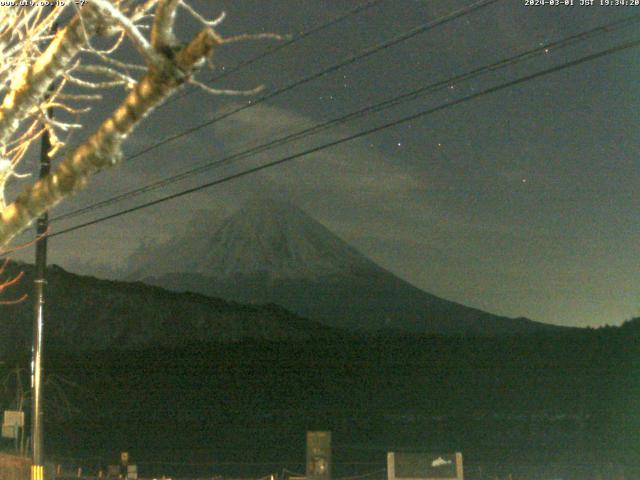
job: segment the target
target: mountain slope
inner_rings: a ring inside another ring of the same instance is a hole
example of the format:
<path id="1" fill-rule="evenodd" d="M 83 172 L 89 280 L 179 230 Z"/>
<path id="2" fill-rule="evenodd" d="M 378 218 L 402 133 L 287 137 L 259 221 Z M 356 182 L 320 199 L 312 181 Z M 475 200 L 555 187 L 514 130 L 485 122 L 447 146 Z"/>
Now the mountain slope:
<path id="1" fill-rule="evenodd" d="M 270 281 L 311 279 L 333 275 L 343 275 L 359 271 L 383 270 L 370 260 L 335 235 L 321 224 L 293 205 L 272 200 L 251 202 L 218 225 L 214 226 L 212 232 L 201 226 L 186 238 L 176 239 L 172 242 L 152 249 L 145 248 L 131 260 L 137 267 L 131 277 L 137 280 L 147 277 L 157 277 L 175 269 L 178 264 L 182 272 L 218 278 L 259 275 Z"/>
<path id="2" fill-rule="evenodd" d="M 131 278 L 178 291 L 193 291 L 241 302 L 279 304 L 301 315 L 334 327 L 370 331 L 389 329 L 415 333 L 440 334 L 513 334 L 558 328 L 524 319 L 513 319 L 494 315 L 439 298 L 415 287 L 379 266 L 299 209 L 287 203 L 272 201 L 257 201 L 248 204 L 209 232 L 201 227 L 194 236 L 178 239 L 168 244 L 145 249 L 132 258 L 130 264 L 135 265 Z M 196 246 L 185 251 L 184 245 Z"/>
<path id="3" fill-rule="evenodd" d="M 50 348 L 66 350 L 92 350 L 97 349 L 147 347 L 152 345 L 174 347 L 194 342 L 216 341 L 221 342 L 233 342 L 251 339 L 279 341 L 326 337 L 333 334 L 331 329 L 296 316 L 276 305 L 242 305 L 197 294 L 172 292 L 139 283 L 109 281 L 72 274 L 56 266 L 48 268 L 46 298 L 46 339 Z M 30 299 L 20 304 L 0 307 L 0 351 L 30 348 L 33 304 Z M 23 269 L 26 274 L 20 284 L 5 292 L 5 297 L 17 297 L 32 289 L 33 269 L 32 265 L 9 264 L 8 275 Z"/>

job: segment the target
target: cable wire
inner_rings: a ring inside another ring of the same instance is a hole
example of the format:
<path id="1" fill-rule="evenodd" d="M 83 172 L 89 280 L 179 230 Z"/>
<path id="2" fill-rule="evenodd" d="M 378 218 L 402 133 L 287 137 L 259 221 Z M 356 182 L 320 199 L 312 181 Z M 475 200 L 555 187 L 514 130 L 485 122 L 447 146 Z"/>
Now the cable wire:
<path id="1" fill-rule="evenodd" d="M 466 7 L 462 8 L 412 29 L 390 40 L 364 50 L 358 54 L 349 57 L 339 63 L 289 84 L 247 104 L 215 117 L 205 122 L 168 137 L 153 144 L 127 157 L 124 161 L 131 161 L 162 146 L 184 137 L 247 109 L 253 107 L 309 82 L 322 77 L 349 65 L 408 40 L 433 28 L 437 27 L 474 12 L 495 3 L 500 0 L 480 0 Z"/>
<path id="2" fill-rule="evenodd" d="M 418 119 L 493 93 L 557 72 L 619 52 L 640 46 L 640 39 L 636 39 L 593 54 L 587 55 L 571 61 L 491 87 L 481 91 L 405 117 L 344 137 L 340 139 L 293 154 L 234 174 L 151 201 L 96 219 L 76 225 L 49 235 L 49 237 L 54 237 L 115 218 L 177 198 L 187 195 L 243 177 L 338 145 L 402 124 Z"/>
<path id="3" fill-rule="evenodd" d="M 208 162 L 180 173 L 73 211 L 51 218 L 51 222 L 72 218 L 140 195 L 160 189 L 211 169 L 220 167 L 255 155 L 278 146 L 284 145 L 313 135 L 329 128 L 372 113 L 377 113 L 444 88 L 475 78 L 484 73 L 496 71 L 547 53 L 552 50 L 557 50 L 594 37 L 636 24 L 640 21 L 640 14 L 582 32 L 560 40 L 548 43 L 513 56 L 470 71 L 397 96 L 392 98 L 333 119 L 234 154 L 212 162 Z"/>
<path id="4" fill-rule="evenodd" d="M 249 66 L 277 52 L 294 44 L 303 39 L 335 25 L 350 17 L 355 16 L 381 3 L 386 0 L 371 0 L 323 24 L 314 27 L 299 34 L 288 40 L 278 44 L 266 50 L 262 53 L 239 63 L 233 67 L 204 81 L 210 83 L 220 80 Z M 199 91 L 200 90 L 195 87 L 186 91 L 167 100 L 162 106 L 163 107 Z"/>

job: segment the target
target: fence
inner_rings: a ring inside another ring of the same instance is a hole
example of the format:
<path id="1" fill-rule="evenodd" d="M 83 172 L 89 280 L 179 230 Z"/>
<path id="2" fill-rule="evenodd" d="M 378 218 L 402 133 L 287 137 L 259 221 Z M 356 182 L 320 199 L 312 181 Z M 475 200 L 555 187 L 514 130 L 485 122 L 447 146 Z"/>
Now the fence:
<path id="1" fill-rule="evenodd" d="M 304 477 L 304 465 L 286 462 L 264 463 L 225 462 L 206 464 L 171 462 L 148 462 L 140 461 L 138 465 L 138 475 L 141 480 L 168 478 L 175 480 L 293 480 Z M 552 464 L 543 465 L 509 464 L 480 465 L 476 463 L 466 463 L 464 467 L 464 480 L 640 480 L 640 465 L 606 464 Z M 50 458 L 45 469 L 45 479 L 50 480 L 114 480 L 118 478 L 118 471 L 114 472 L 101 459 L 83 460 L 68 458 Z M 366 462 L 342 463 L 338 462 L 335 466 L 334 480 L 386 480 L 386 470 L 383 464 Z M 0 480 L 29 480 L 30 459 L 0 452 Z"/>
<path id="2" fill-rule="evenodd" d="M 608 465 L 564 465 L 560 464 L 543 466 L 523 465 L 507 465 L 489 466 L 467 465 L 464 470 L 464 480 L 640 480 L 640 466 L 614 464 Z"/>
<path id="3" fill-rule="evenodd" d="M 627 465 L 578 465 L 536 466 L 526 465 L 496 466 L 492 467 L 475 465 L 466 465 L 464 471 L 464 480 L 640 480 L 640 467 Z M 159 471 L 163 465 L 141 464 L 139 480 L 159 479 L 186 480 L 293 480 L 304 478 L 303 474 L 291 472 L 285 468 L 271 475 L 261 476 L 243 476 L 221 474 L 220 468 L 212 468 L 208 474 L 186 473 L 189 469 L 193 469 L 193 465 L 185 465 L 182 473 L 174 471 L 165 475 L 153 475 L 150 471 Z M 92 468 L 82 468 L 66 465 L 57 467 L 55 480 L 117 480 L 117 475 L 109 474 L 105 468 L 100 475 L 99 470 Z M 386 471 L 377 470 L 357 475 L 341 475 L 334 477 L 334 480 L 386 480 Z M 0 480 L 6 479 L 0 473 Z"/>

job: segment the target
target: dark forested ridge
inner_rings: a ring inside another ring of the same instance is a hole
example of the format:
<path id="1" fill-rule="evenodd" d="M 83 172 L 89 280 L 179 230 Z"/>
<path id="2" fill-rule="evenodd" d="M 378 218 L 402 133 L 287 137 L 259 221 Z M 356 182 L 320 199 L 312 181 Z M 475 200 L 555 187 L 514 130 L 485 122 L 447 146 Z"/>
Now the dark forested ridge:
<path id="1" fill-rule="evenodd" d="M 119 451 L 128 450 L 140 461 L 211 462 L 303 462 L 306 429 L 329 429 L 334 433 L 336 462 L 357 461 L 383 465 L 386 449 L 461 450 L 470 462 L 640 462 L 636 448 L 640 414 L 636 401 L 640 396 L 640 318 L 616 327 L 593 329 L 550 329 L 531 334 L 422 336 L 387 329 L 365 334 L 348 333 L 301 318 L 276 305 L 244 305 L 190 293 L 175 293 L 138 283 L 113 282 L 74 275 L 52 266 L 45 345 L 47 452 L 64 456 L 113 458 Z M 0 372 L 5 378 L 10 368 L 29 366 L 30 303 L 2 309 L 0 339 Z M 8 407 L 16 392 L 5 388 L 1 407 Z M 29 286 L 29 268 L 25 279 L 12 295 Z"/>
<path id="2" fill-rule="evenodd" d="M 640 355 L 638 349 L 640 318 L 619 327 L 504 338 L 425 337 L 388 335 L 365 339 L 347 338 L 297 342 L 199 343 L 174 349 L 112 350 L 76 355 L 48 351 L 47 368 L 50 375 L 61 375 L 77 384 L 67 392 L 80 411 L 62 420 L 51 421 L 47 428 L 48 449 L 61 455 L 113 455 L 122 449 L 129 449 L 137 458 L 151 461 L 169 457 L 177 461 L 287 461 L 303 459 L 305 429 L 328 429 L 334 432 L 337 460 L 384 461 L 384 449 L 462 450 L 469 461 L 603 461 L 639 462 L 636 437 L 640 427 Z"/>
<path id="3" fill-rule="evenodd" d="M 356 333 L 300 316 L 274 303 L 241 303 L 189 292 L 175 292 L 138 282 L 112 281 L 74 274 L 54 265 L 48 268 L 45 345 L 49 349 L 75 352 L 116 348 L 139 349 L 158 345 L 168 348 L 183 346 L 196 342 L 237 342 L 246 340 L 287 341 L 295 342 L 330 338 L 337 339 L 361 335 L 374 335 L 384 329 L 380 326 Z M 430 333 L 446 335 L 517 335 L 538 332 L 560 332 L 572 329 L 523 319 L 511 319 L 477 311 L 470 317 L 461 314 L 460 319 L 453 309 L 444 317 L 433 314 L 426 305 L 423 310 L 417 307 L 435 330 Z M 0 353 L 30 349 L 33 305 L 30 296 L 26 301 L 15 305 L 3 305 L 0 311 Z M 10 263 L 5 273 L 9 278 L 22 270 L 25 274 L 21 282 L 2 293 L 5 299 L 17 298 L 32 291 L 33 265 Z M 349 298 L 335 298 L 336 319 L 340 316 L 339 310 L 348 311 Z M 409 330 L 390 324 L 383 328 L 390 333 Z M 307 287 L 307 296 L 319 295 L 319 287 Z M 346 293 L 355 286 L 346 284 L 338 289 Z"/>
<path id="4" fill-rule="evenodd" d="M 172 347 L 199 341 L 236 342 L 245 339 L 264 339 L 280 341 L 296 341 L 336 334 L 334 329 L 295 315 L 276 305 L 248 305 L 188 292 L 177 293 L 135 282 L 118 282 L 73 274 L 55 265 L 48 268 L 45 347 L 65 351 L 103 350 L 110 348 L 142 348 L 152 345 Z M 33 308 L 31 297 L 18 305 L 3 305 L 0 311 L 0 352 L 30 349 Z M 9 263 L 6 274 L 10 277 L 24 270 L 25 275 L 21 282 L 3 293 L 3 299 L 18 298 L 24 294 L 30 295 L 33 282 L 33 265 Z"/>

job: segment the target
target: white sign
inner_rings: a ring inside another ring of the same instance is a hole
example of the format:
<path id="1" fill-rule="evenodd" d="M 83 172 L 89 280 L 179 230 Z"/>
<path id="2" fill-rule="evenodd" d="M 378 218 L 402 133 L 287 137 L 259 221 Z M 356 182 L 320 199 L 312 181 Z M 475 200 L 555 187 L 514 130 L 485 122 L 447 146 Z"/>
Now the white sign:
<path id="1" fill-rule="evenodd" d="M 19 427 L 14 426 L 10 425 L 2 425 L 2 437 L 5 438 L 13 439 L 18 438 L 18 433 Z"/>
<path id="2" fill-rule="evenodd" d="M 2 426 L 2 437 L 7 438 L 13 439 L 18 438 L 18 433 L 20 429 L 24 426 L 24 412 L 20 411 L 16 411 L 6 410 L 4 413 L 4 420 Z"/>
<path id="3" fill-rule="evenodd" d="M 388 452 L 387 461 L 387 473 L 388 480 L 464 480 L 461 452 L 440 454 L 426 453 L 400 453 Z"/>
<path id="4" fill-rule="evenodd" d="M 22 427 L 24 426 L 24 412 L 20 411 L 4 410 L 4 417 L 3 426 Z"/>

